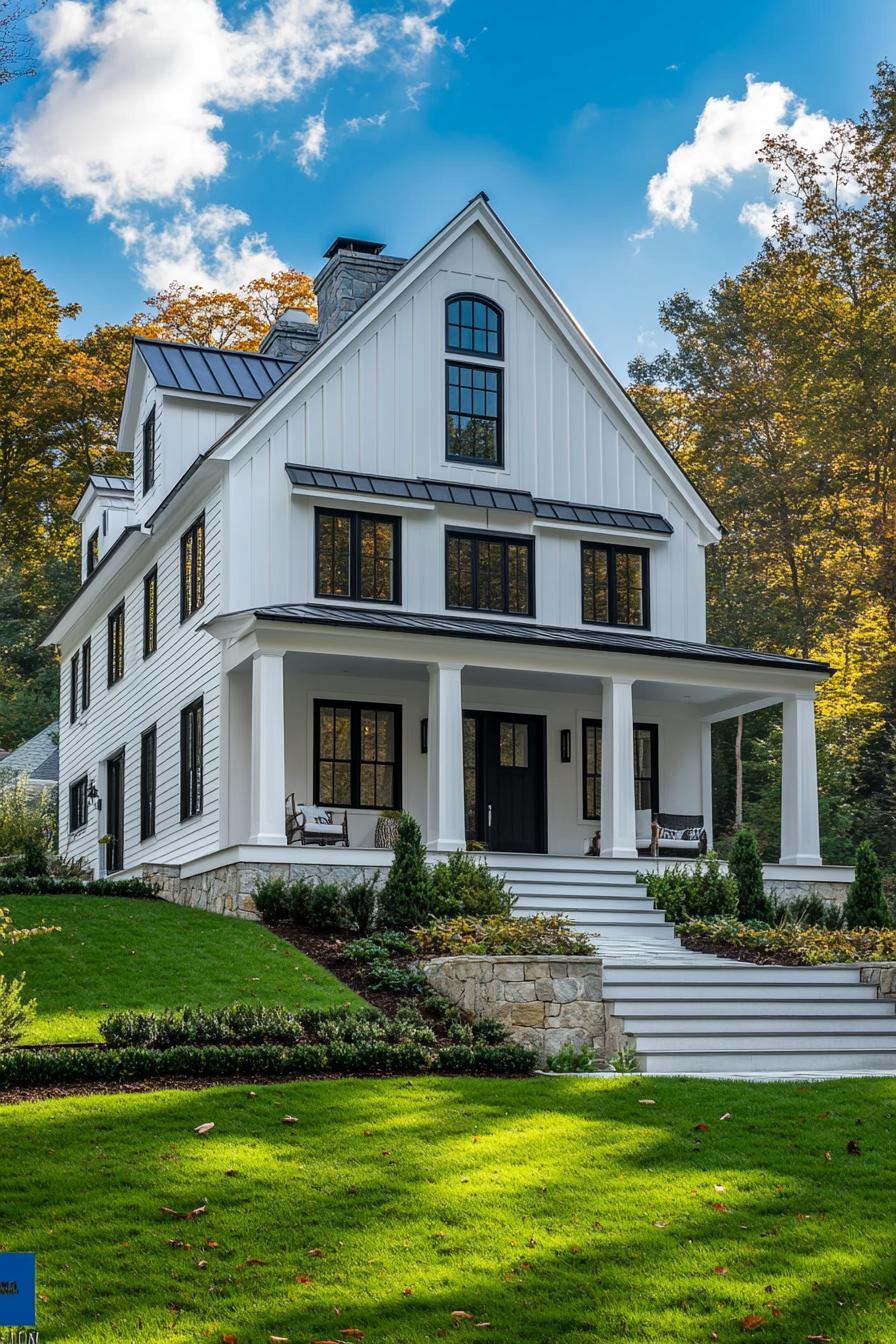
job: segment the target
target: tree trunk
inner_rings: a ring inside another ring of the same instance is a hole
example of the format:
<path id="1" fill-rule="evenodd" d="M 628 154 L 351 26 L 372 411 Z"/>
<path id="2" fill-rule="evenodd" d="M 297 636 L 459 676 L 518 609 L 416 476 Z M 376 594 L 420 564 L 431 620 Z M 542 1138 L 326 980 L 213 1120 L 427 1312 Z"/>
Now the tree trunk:
<path id="1" fill-rule="evenodd" d="M 743 766 L 742 751 L 743 729 L 743 715 L 738 715 L 737 720 L 737 727 L 735 739 L 735 801 L 734 820 L 736 829 L 743 825 Z"/>

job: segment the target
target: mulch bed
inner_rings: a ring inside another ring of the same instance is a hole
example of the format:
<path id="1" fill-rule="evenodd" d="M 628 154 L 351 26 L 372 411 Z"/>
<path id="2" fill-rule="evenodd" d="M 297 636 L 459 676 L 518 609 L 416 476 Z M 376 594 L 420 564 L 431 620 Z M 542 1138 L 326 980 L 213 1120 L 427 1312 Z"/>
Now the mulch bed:
<path id="1" fill-rule="evenodd" d="M 357 937 L 341 938 L 335 935 L 329 937 L 295 924 L 285 923 L 265 924 L 266 927 L 328 970 L 371 1005 L 393 1017 L 401 1006 L 413 1003 L 415 999 L 371 987 L 367 967 L 341 958 L 342 949 L 351 941 L 357 941 Z M 415 958 L 392 956 L 390 960 L 403 969 L 411 969 L 415 964 Z M 437 1025 L 433 1023 L 436 1034 L 440 1035 Z"/>
<path id="2" fill-rule="evenodd" d="M 735 943 L 721 941 L 706 937 L 700 937 L 683 933 L 681 937 L 682 945 L 691 950 L 714 955 L 724 958 L 770 966 L 803 966 L 808 964 L 795 953 L 782 950 L 771 952 L 755 948 L 745 947 Z"/>

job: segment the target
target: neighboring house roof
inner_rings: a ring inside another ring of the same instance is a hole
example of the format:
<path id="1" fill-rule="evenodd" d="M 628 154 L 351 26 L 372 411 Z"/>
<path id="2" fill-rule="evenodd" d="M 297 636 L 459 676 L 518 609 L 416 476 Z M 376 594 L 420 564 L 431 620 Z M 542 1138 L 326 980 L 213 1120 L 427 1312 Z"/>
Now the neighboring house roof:
<path id="1" fill-rule="evenodd" d="M 27 775 L 32 781 L 40 783 L 58 783 L 59 769 L 58 741 L 59 727 L 59 720 L 54 720 L 33 737 L 3 757 L 0 767 L 0 771 L 13 773 L 17 775 Z"/>
<path id="2" fill-rule="evenodd" d="M 419 613 L 377 611 L 358 608 L 336 608 L 314 604 L 283 604 L 254 609 L 250 614 L 261 620 L 348 627 L 465 638 L 639 654 L 829 673 L 831 669 L 827 663 L 783 655 L 704 644 L 620 630 L 585 629 L 543 626 L 489 619 Z"/>
<path id="3" fill-rule="evenodd" d="M 673 526 L 659 514 L 535 498 L 527 491 L 480 487 L 420 478 L 398 478 L 291 464 L 286 464 L 287 475 L 294 485 L 318 489 L 378 495 L 385 497 L 448 503 L 532 514 L 540 518 L 671 534 Z"/>
<path id="4" fill-rule="evenodd" d="M 257 401 L 266 395 L 295 366 L 295 362 L 247 352 L 219 348 L 159 341 L 139 337 L 133 342 L 160 388 L 225 397 L 229 399 Z"/>

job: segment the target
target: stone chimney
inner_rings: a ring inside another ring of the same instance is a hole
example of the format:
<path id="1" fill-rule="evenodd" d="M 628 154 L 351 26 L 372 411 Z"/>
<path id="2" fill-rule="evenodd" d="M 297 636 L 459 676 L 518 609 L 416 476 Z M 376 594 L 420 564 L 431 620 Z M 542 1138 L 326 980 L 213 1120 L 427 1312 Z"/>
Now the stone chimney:
<path id="1" fill-rule="evenodd" d="M 302 309 L 289 309 L 284 311 L 267 332 L 260 346 L 260 353 L 279 359 L 301 362 L 317 348 L 320 339 L 318 326 L 312 322 L 308 314 Z"/>
<path id="2" fill-rule="evenodd" d="M 317 298 L 320 338 L 323 342 L 346 321 L 405 264 L 405 259 L 381 255 L 385 244 L 342 237 L 338 237 L 326 252 L 327 263 L 314 280 L 314 287 Z"/>

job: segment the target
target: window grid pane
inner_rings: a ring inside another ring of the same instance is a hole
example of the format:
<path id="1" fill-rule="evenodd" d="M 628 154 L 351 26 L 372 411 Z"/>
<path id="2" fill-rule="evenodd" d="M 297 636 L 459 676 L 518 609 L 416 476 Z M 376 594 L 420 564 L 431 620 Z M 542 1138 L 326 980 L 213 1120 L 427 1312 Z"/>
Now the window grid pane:
<path id="1" fill-rule="evenodd" d="M 470 297 L 451 299 L 447 305 L 447 349 L 468 353 L 485 354 L 498 358 L 502 353 L 502 324 L 500 312 L 485 300 Z"/>
<path id="2" fill-rule="evenodd" d="M 640 553 L 616 551 L 616 620 L 618 624 L 635 625 L 643 625 L 642 592 L 642 558 Z"/>
<path id="3" fill-rule="evenodd" d="M 447 365 L 446 407 L 447 411 L 447 452 L 449 457 L 480 460 L 500 466 L 500 424 L 501 370 L 451 363 Z"/>
<path id="4" fill-rule="evenodd" d="M 398 806 L 397 769 L 397 710 L 377 706 L 317 704 L 317 757 L 316 764 L 317 794 L 316 803 L 323 806 L 390 808 Z"/>
<path id="5" fill-rule="evenodd" d="M 446 545 L 446 605 L 450 608 L 469 609 L 519 615 L 532 615 L 531 542 L 518 543 L 504 538 L 491 538 L 485 535 L 461 535 L 448 533 Z"/>

